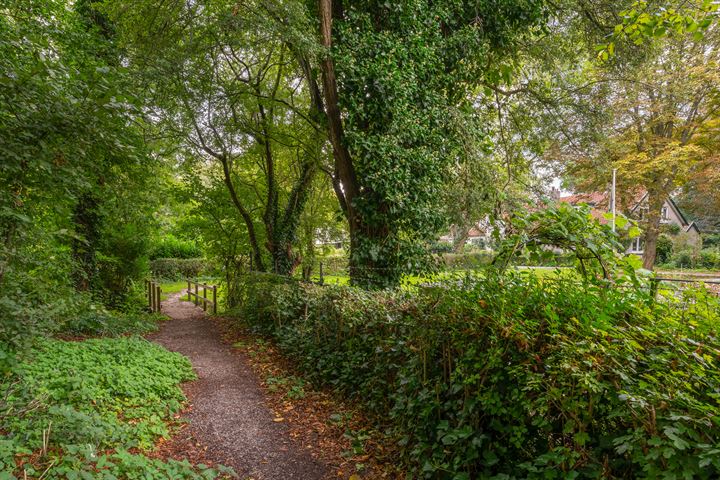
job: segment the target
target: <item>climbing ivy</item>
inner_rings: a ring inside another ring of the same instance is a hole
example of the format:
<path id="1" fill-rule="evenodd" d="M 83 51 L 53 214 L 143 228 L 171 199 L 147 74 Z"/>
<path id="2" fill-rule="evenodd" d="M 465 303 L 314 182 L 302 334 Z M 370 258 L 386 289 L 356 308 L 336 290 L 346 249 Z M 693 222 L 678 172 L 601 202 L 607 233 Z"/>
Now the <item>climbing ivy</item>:
<path id="1" fill-rule="evenodd" d="M 455 126 L 471 113 L 474 103 L 484 101 L 480 86 L 509 82 L 513 70 L 512 53 L 517 42 L 539 31 L 539 24 L 546 14 L 545 2 L 538 0 L 500 1 L 448 1 L 434 2 L 418 0 L 382 2 L 372 0 L 351 3 L 335 2 L 336 11 L 332 55 L 337 70 L 339 106 L 342 113 L 346 144 L 358 185 L 345 189 L 350 219 L 351 248 L 350 273 L 354 283 L 364 286 L 381 287 L 397 284 L 403 272 L 422 270 L 426 265 L 427 242 L 448 222 L 439 204 L 443 196 L 441 190 L 449 168 L 462 154 L 460 130 Z"/>

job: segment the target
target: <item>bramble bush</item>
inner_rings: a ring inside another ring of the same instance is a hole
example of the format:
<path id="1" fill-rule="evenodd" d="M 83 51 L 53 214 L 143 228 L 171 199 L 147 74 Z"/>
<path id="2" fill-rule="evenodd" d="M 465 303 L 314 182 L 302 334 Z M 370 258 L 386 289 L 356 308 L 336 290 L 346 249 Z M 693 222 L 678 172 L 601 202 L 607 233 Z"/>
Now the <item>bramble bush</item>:
<path id="1" fill-rule="evenodd" d="M 5 472 L 3 478 L 15 478 L 12 473 L 30 477 L 80 479 L 216 478 L 218 472 L 201 465 L 194 467 L 187 462 L 163 461 L 146 457 L 141 453 L 153 446 L 156 438 L 169 436 L 168 423 L 180 409 L 185 398 L 178 384 L 195 378 L 188 359 L 136 336 L 111 339 L 95 339 L 78 342 L 46 339 L 39 341 L 24 361 L 16 368 L 17 375 L 0 386 L 0 431 L 0 471 Z"/>
<path id="2" fill-rule="evenodd" d="M 657 300 L 646 289 L 629 286 L 621 288 L 561 276 L 554 280 L 509 271 L 501 275 L 488 270 L 483 278 L 468 279 L 461 285 L 406 291 L 367 292 L 349 287 L 309 285 L 266 274 L 246 276 L 229 303 L 239 306 L 238 318 L 257 331 L 271 336 L 310 381 L 331 387 L 359 401 L 399 439 L 405 459 L 417 478 L 459 479 L 482 478 L 716 478 L 720 473 L 720 408 L 718 404 L 720 345 L 717 335 L 719 300 L 703 291 L 685 291 L 681 297 L 669 293 Z"/>

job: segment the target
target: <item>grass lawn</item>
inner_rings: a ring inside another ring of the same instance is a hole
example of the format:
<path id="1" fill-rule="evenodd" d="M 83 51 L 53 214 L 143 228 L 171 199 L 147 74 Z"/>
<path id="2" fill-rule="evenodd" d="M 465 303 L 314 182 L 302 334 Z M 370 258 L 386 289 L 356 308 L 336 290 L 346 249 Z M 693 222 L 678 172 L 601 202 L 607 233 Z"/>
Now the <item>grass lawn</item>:
<path id="1" fill-rule="evenodd" d="M 171 294 L 177 293 L 182 291 L 184 292 L 187 288 L 187 281 L 176 281 L 174 282 L 165 282 L 161 283 L 161 296 L 162 300 L 166 300 L 169 296 Z M 188 295 L 184 295 L 184 299 L 186 299 Z"/>
<path id="2" fill-rule="evenodd" d="M 171 294 L 182 292 L 184 293 L 180 298 L 181 301 L 191 301 L 186 293 L 187 287 L 187 281 L 183 281 L 161 282 L 161 296 L 162 300 L 166 300 Z M 226 294 L 226 287 L 220 284 L 219 279 L 208 278 L 199 280 L 208 285 L 217 285 L 217 290 L 218 312 L 221 312 L 221 306 L 225 303 L 224 301 Z M 207 293 L 208 299 L 212 299 L 212 291 L 208 289 Z M 202 288 L 198 288 L 198 294 L 202 297 Z M 208 305 L 208 309 L 210 309 L 211 305 Z"/>
<path id="3" fill-rule="evenodd" d="M 482 270 L 450 270 L 428 275 L 407 275 L 403 277 L 402 283 L 403 287 L 411 287 L 420 285 L 425 283 L 438 282 L 465 278 L 467 274 L 476 275 L 482 275 Z M 574 268 L 570 267 L 512 267 L 521 272 L 531 273 L 540 278 L 545 278 L 549 279 L 573 276 L 577 274 Z M 324 275 L 324 283 L 330 285 L 349 285 L 349 275 L 344 275 L 336 274 L 334 275 Z M 319 281 L 319 275 L 314 275 L 311 279 L 315 282 Z"/>

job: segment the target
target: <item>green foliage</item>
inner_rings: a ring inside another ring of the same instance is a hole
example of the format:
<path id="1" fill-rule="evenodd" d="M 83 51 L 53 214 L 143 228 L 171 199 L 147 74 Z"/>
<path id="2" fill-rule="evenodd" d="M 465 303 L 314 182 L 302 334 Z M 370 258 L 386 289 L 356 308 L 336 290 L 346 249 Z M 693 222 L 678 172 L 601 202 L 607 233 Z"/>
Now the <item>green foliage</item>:
<path id="1" fill-rule="evenodd" d="M 671 238 L 668 235 L 662 234 L 658 237 L 657 246 L 657 262 L 661 264 L 665 263 L 669 260 L 673 253 L 674 244 Z"/>
<path id="2" fill-rule="evenodd" d="M 383 287 L 397 284 L 403 273 L 426 269 L 427 242 L 448 223 L 447 212 L 439 207 L 442 201 L 441 189 L 453 164 L 464 154 L 462 125 L 472 117 L 472 103 L 484 101 L 476 93 L 483 82 L 490 84 L 509 83 L 513 69 L 511 57 L 515 46 L 538 30 L 546 14 L 545 1 L 522 0 L 501 2 L 443 1 L 356 2 L 334 21 L 332 57 L 337 71 L 339 100 L 346 142 L 357 181 L 357 197 L 347 199 L 360 221 L 356 228 L 351 227 L 351 275 L 356 284 L 368 287 Z M 408 42 L 408 32 L 412 32 L 412 40 Z"/>
<path id="3" fill-rule="evenodd" d="M 201 250 L 196 243 L 186 240 L 178 238 L 171 233 L 162 237 L 151 246 L 149 253 L 149 260 L 164 259 L 195 259 L 203 256 Z"/>
<path id="4" fill-rule="evenodd" d="M 668 258 L 666 265 L 673 267 L 688 269 L 695 268 L 713 270 L 720 270 L 720 250 L 717 248 L 707 248 L 698 252 L 691 249 L 684 249 L 676 252 Z"/>
<path id="5" fill-rule="evenodd" d="M 473 252 L 460 254 L 448 253 L 442 255 L 442 263 L 449 269 L 462 269 L 467 270 L 483 268 L 492 264 L 496 257 L 496 254 L 492 252 Z M 528 255 L 521 255 L 510 260 L 513 265 L 534 266 L 574 266 L 576 261 L 574 254 L 552 252 L 549 254 L 535 257 Z"/>
<path id="6" fill-rule="evenodd" d="M 713 247 L 720 248 L 720 234 L 715 233 L 717 234 L 712 234 L 704 235 L 703 238 L 703 245 L 707 247 Z"/>
<path id="7" fill-rule="evenodd" d="M 209 272 L 212 268 L 210 263 L 202 258 L 189 258 L 185 259 L 169 258 L 160 258 L 150 262 L 150 269 L 154 278 L 169 280 L 179 280 L 191 278 L 196 278 Z"/>
<path id="8" fill-rule="evenodd" d="M 499 254 L 494 262 L 505 268 L 513 261 L 523 263 L 524 259 L 530 265 L 541 265 L 557 256 L 557 249 L 574 257 L 577 268 L 584 278 L 594 275 L 609 279 L 611 272 L 616 271 L 621 267 L 627 273 L 634 275 L 634 257 L 623 257 L 624 248 L 619 237 L 608 225 L 603 225 L 592 216 L 588 205 L 575 206 L 561 202 L 540 210 L 514 216 L 511 221 L 510 234 L 505 236 L 502 240 Z M 632 238 L 640 234 L 640 230 L 630 221 L 621 215 L 615 219 L 617 229 Z"/>
<path id="9" fill-rule="evenodd" d="M 7 0 L 0 5 L 0 158 L 0 278 L 0 369 L 5 373 L 7 360 L 23 349 L 34 336 L 54 333 L 69 318 L 92 303 L 91 297 L 116 307 L 125 305 L 134 280 L 145 272 L 144 240 L 151 225 L 149 199 L 156 195 L 155 184 L 156 163 L 147 155 L 137 98 L 131 94 L 130 71 L 122 66 L 112 42 L 72 7 L 86 2 L 65 3 L 57 0 Z"/>
<path id="10" fill-rule="evenodd" d="M 720 249 L 716 248 L 708 248 L 700 251 L 698 256 L 697 265 L 702 268 L 709 269 L 720 270 Z"/>
<path id="11" fill-rule="evenodd" d="M 453 251 L 453 246 L 450 242 L 437 241 L 432 244 L 429 248 L 430 252 L 437 254 L 449 253 Z"/>
<path id="12" fill-rule="evenodd" d="M 362 403 L 403 446 L 403 456 L 419 478 L 454 479 L 483 478 L 656 478 L 663 476 L 714 478 L 720 473 L 717 390 L 720 386 L 716 332 L 720 303 L 704 291 L 690 291 L 654 302 L 647 288 L 607 288 L 563 277 L 552 280 L 511 273 L 413 293 L 398 291 L 368 292 L 346 287 L 320 287 L 266 275 L 245 278 L 238 317 L 259 331 L 270 335 L 310 381 L 330 386 Z"/>
<path id="13" fill-rule="evenodd" d="M 10 471 L 14 470 L 13 456 L 27 457 L 31 452 L 40 452 L 40 456 L 22 466 L 29 477 L 40 476 L 48 465 L 47 478 L 194 478 L 215 478 L 215 473 L 202 466 L 193 467 L 186 462 L 165 462 L 149 459 L 138 453 L 127 453 L 131 449 L 148 450 L 158 437 L 167 437 L 170 432 L 168 423 L 179 410 L 185 397 L 177 384 L 196 378 L 188 360 L 144 339 L 131 337 L 114 339 L 98 339 L 75 342 L 56 340 L 40 340 L 17 370 L 17 377 L 7 381 L 1 386 L 3 399 L 0 423 L 3 433 L 0 449 L 0 459 Z"/>
<path id="14" fill-rule="evenodd" d="M 156 330 L 158 322 L 165 318 L 161 315 L 142 312 L 115 312 L 106 310 L 102 307 L 94 304 L 86 305 L 81 311 L 71 317 L 58 327 L 60 335 L 83 336 L 118 336 L 130 334 L 145 334 Z"/>
<path id="15" fill-rule="evenodd" d="M 671 257 L 672 264 L 676 267 L 681 268 L 693 268 L 695 264 L 694 256 L 692 250 L 685 249 L 678 252 Z"/>
<path id="16" fill-rule="evenodd" d="M 702 40 L 707 30 L 711 29 L 717 16 L 718 7 L 717 3 L 710 0 L 695 0 L 687 2 L 649 2 L 645 0 L 639 0 L 632 3 L 629 9 L 619 12 L 623 22 L 615 26 L 613 34 L 613 42 L 598 46 L 598 57 L 607 61 L 615 52 L 615 42 L 629 41 L 636 45 L 673 34 L 690 36 L 697 41 Z"/>
<path id="17" fill-rule="evenodd" d="M 148 264 L 146 256 L 148 241 L 147 237 L 134 224 L 115 225 L 103 235 L 101 249 L 97 253 L 97 264 L 98 270 L 97 277 L 98 285 L 94 290 L 108 306 L 117 307 L 123 304 L 130 292 L 134 281 L 139 280 L 145 276 L 148 270 Z"/>

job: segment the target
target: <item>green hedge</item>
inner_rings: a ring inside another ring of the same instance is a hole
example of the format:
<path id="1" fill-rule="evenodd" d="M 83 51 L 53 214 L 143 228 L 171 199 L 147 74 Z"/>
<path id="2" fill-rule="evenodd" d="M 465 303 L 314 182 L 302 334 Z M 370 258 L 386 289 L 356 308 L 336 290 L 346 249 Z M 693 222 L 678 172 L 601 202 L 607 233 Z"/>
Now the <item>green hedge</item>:
<path id="1" fill-rule="evenodd" d="M 150 265 L 150 269 L 154 278 L 172 280 L 176 280 L 188 278 L 194 278 L 209 273 L 211 269 L 211 265 L 205 259 L 201 258 L 182 259 L 174 258 L 162 258 L 151 261 Z"/>
<path id="2" fill-rule="evenodd" d="M 720 270 L 720 249 L 716 248 L 707 248 L 698 252 L 688 249 L 682 250 L 675 252 L 668 258 L 664 262 L 660 262 L 660 256 L 658 260 L 662 266 L 666 268 L 680 268 L 691 269 L 693 268 L 711 270 Z"/>
<path id="3" fill-rule="evenodd" d="M 488 277 L 460 287 L 430 289 L 417 293 L 399 291 L 367 292 L 351 288 L 302 284 L 269 275 L 246 276 L 229 303 L 240 306 L 238 318 L 259 332 L 272 335 L 291 360 L 312 382 L 330 386 L 362 403 L 400 443 L 405 460 L 417 478 L 454 479 L 497 478 L 717 478 L 720 474 L 719 341 L 715 336 L 720 308 L 717 298 L 687 291 L 686 309 L 675 304 L 675 296 L 656 303 L 641 289 L 610 289 L 574 283 L 571 279 L 543 280 L 515 274 L 501 278 Z"/>
<path id="4" fill-rule="evenodd" d="M 163 258 L 168 258 L 189 259 L 201 257 L 203 253 L 201 249 L 193 242 L 187 240 L 179 239 L 172 235 L 166 235 L 154 243 L 150 249 L 149 258 L 152 260 Z"/>

